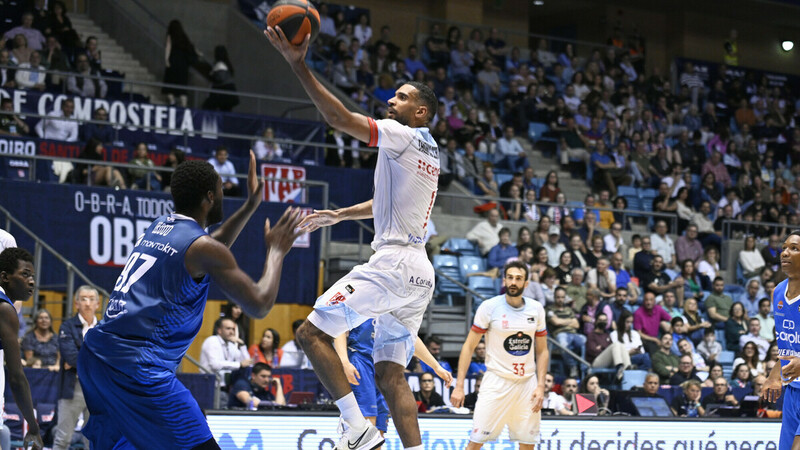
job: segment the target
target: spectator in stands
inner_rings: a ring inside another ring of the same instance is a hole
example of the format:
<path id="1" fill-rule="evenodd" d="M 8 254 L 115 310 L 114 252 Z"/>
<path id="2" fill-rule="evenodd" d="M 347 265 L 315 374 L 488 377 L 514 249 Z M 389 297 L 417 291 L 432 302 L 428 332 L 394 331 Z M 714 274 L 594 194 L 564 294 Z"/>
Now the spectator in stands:
<path id="1" fill-rule="evenodd" d="M 180 21 L 176 20 L 172 20 L 168 25 L 165 48 L 165 66 L 164 83 L 184 86 L 188 85 L 189 68 L 195 64 L 201 54 L 188 38 Z M 178 87 L 164 87 L 161 92 L 166 94 L 169 105 L 175 105 L 177 95 L 180 107 L 187 107 L 188 99 L 186 90 Z"/>
<path id="2" fill-rule="evenodd" d="M 17 88 L 24 89 L 34 89 L 42 91 L 46 88 L 46 73 L 40 71 L 46 70 L 41 64 L 41 54 L 37 51 L 32 51 L 29 58 L 29 61 L 19 64 L 15 74 L 15 84 Z"/>
<path id="3" fill-rule="evenodd" d="M 15 114 L 13 110 L 13 103 L 12 99 L 7 97 L 0 100 L 0 135 L 7 135 L 16 136 L 27 135 L 29 132 L 29 126 Z"/>
<path id="4" fill-rule="evenodd" d="M 233 302 L 229 301 L 224 305 L 222 312 L 222 317 L 228 318 L 234 321 L 235 325 L 234 340 L 239 346 L 246 346 L 247 342 L 249 342 L 249 323 L 250 319 L 243 312 L 240 306 Z"/>
<path id="5" fill-rule="evenodd" d="M 562 383 L 561 387 L 562 389 L 562 395 L 565 401 L 564 408 L 574 413 L 575 411 L 572 410 L 578 405 L 574 405 L 575 399 L 575 395 L 578 390 L 578 383 L 575 377 L 567 377 Z"/>
<path id="6" fill-rule="evenodd" d="M 63 72 L 67 72 L 70 71 L 70 64 L 67 56 L 62 49 L 62 44 L 52 35 L 47 37 L 46 47 L 41 51 L 42 57 L 41 64 L 48 70 Z M 62 80 L 62 75 L 52 74 L 50 76 L 50 84 L 56 86 L 61 86 Z M 0 65 L 3 64 L 1 56 L 0 58 Z"/>
<path id="7" fill-rule="evenodd" d="M 491 59 L 486 59 L 483 63 L 482 69 L 477 73 L 478 89 L 479 96 L 478 98 L 483 105 L 489 107 L 497 103 L 502 87 L 500 78 L 498 74 L 498 70 Z"/>
<path id="8" fill-rule="evenodd" d="M 622 235 L 622 230 L 623 226 L 621 222 L 613 222 L 609 227 L 611 232 L 603 236 L 604 247 L 604 251 L 610 254 L 612 254 L 623 250 L 624 242 Z M 605 211 L 601 211 L 601 216 Z"/>
<path id="9" fill-rule="evenodd" d="M 777 271 L 780 265 L 781 242 L 780 237 L 776 234 L 772 234 L 769 238 L 768 245 L 763 247 L 761 250 L 761 255 L 767 267 L 774 271 Z M 796 166 L 800 168 L 800 165 Z"/>
<path id="10" fill-rule="evenodd" d="M 485 342 L 481 341 L 476 345 L 472 360 L 468 368 L 467 376 L 472 375 L 482 374 L 486 372 L 486 347 Z"/>
<path id="11" fill-rule="evenodd" d="M 83 124 L 80 130 L 82 140 L 87 141 L 93 139 L 95 139 L 106 145 L 110 144 L 115 141 L 115 131 L 108 123 L 108 113 L 106 109 L 102 107 L 98 107 L 93 113 L 92 120 L 96 122 L 106 122 L 104 123 L 87 123 Z"/>
<path id="12" fill-rule="evenodd" d="M 473 391 L 465 396 L 464 401 L 463 407 L 467 408 L 471 411 L 474 411 L 475 406 L 479 395 L 480 389 L 484 375 L 484 373 L 477 373 L 475 380 L 475 384 L 473 388 Z M 547 403 L 548 394 L 547 387 L 545 387 L 544 402 Z"/>
<path id="13" fill-rule="evenodd" d="M 741 364 L 745 364 L 750 369 L 752 376 L 756 376 L 760 374 L 768 374 L 765 370 L 765 366 L 759 357 L 759 345 L 754 342 L 747 341 L 742 347 L 741 351 L 737 352 L 737 356 L 732 363 L 733 367 L 737 367 Z"/>
<path id="14" fill-rule="evenodd" d="M 30 55 L 34 50 L 28 47 L 27 40 L 23 34 L 18 34 L 14 37 L 12 49 L 10 54 L 10 58 L 13 65 L 18 65 L 24 63 L 29 62 Z"/>
<path id="15" fill-rule="evenodd" d="M 654 397 L 663 398 L 658 392 L 660 384 L 659 383 L 659 376 L 655 373 L 649 372 L 645 375 L 645 379 L 642 388 L 644 394 L 649 397 Z"/>
<path id="16" fill-rule="evenodd" d="M 89 161 L 86 163 L 76 163 L 72 175 L 72 182 L 78 184 L 85 184 L 88 180 L 92 185 L 101 186 L 107 186 L 119 189 L 126 189 L 126 184 L 124 178 L 118 169 L 109 165 L 91 164 L 91 161 L 105 161 L 104 155 L 105 151 L 101 142 L 95 139 L 90 139 L 87 143 L 82 152 L 78 155 L 78 159 Z"/>
<path id="17" fill-rule="evenodd" d="M 7 88 L 13 88 L 16 86 L 15 77 L 15 70 L 12 68 L 4 67 L 0 67 L 0 87 Z M 9 51 L 5 49 L 4 45 L 0 45 L 0 66 L 13 66 L 16 64 L 11 60 Z M 0 40 L 0 44 L 4 44 L 3 40 Z"/>
<path id="18" fill-rule="evenodd" d="M 108 88 L 104 80 L 97 78 L 90 78 L 99 76 L 98 72 L 92 70 L 89 61 L 88 56 L 84 54 L 79 54 L 76 58 L 76 75 L 70 76 L 67 81 L 67 91 L 73 94 L 84 97 L 92 97 L 105 98 Z"/>
<path id="19" fill-rule="evenodd" d="M 587 270 L 589 266 L 588 261 L 587 263 L 588 258 L 585 247 L 581 238 L 578 234 L 573 234 L 570 239 L 570 250 L 569 250 L 572 254 L 572 268 L 578 267 L 582 269 Z"/>
<path id="20" fill-rule="evenodd" d="M 427 73 L 428 70 L 423 62 L 419 59 L 418 54 L 417 46 L 412 44 L 408 46 L 407 51 L 407 56 L 405 59 L 405 64 L 408 72 L 412 74 L 416 74 L 420 69 L 423 73 Z"/>
<path id="21" fill-rule="evenodd" d="M 414 392 L 414 399 L 418 402 L 420 402 L 419 409 L 420 412 L 428 412 L 440 407 L 445 406 L 442 396 L 435 391 L 434 374 L 425 372 L 419 378 L 421 390 Z"/>
<path id="22" fill-rule="evenodd" d="M 643 275 L 640 279 L 640 283 L 646 293 L 649 292 L 655 295 L 662 295 L 668 291 L 674 292 L 681 301 L 684 299 L 684 282 L 683 278 L 679 276 L 671 281 L 668 274 L 664 272 L 664 263 L 661 255 L 656 255 L 651 262 L 651 271 Z"/>
<path id="23" fill-rule="evenodd" d="M 694 261 L 690 259 L 684 259 L 680 265 L 681 267 L 680 277 L 684 279 L 684 298 L 702 295 L 702 286 L 698 274 L 697 274 Z"/>
<path id="24" fill-rule="evenodd" d="M 642 249 L 636 253 L 633 259 L 633 268 L 634 274 L 637 278 L 641 279 L 652 270 L 652 261 L 656 255 L 654 251 L 652 250 L 650 237 L 646 236 L 641 238 Z"/>
<path id="25" fill-rule="evenodd" d="M 263 363 L 273 367 L 279 367 L 283 355 L 283 351 L 280 347 L 280 336 L 278 332 L 271 328 L 266 328 L 263 333 L 260 341 L 256 344 L 251 345 L 248 352 L 254 363 Z"/>
<path id="26" fill-rule="evenodd" d="M 517 249 L 511 242 L 511 230 L 504 226 L 498 233 L 499 240 L 498 244 L 491 248 L 488 254 L 488 267 L 491 269 L 501 269 L 508 259 L 516 257 L 520 254 Z"/>
<path id="27" fill-rule="evenodd" d="M 745 308 L 747 316 L 755 318 L 759 312 L 759 306 L 760 300 L 764 298 L 764 293 L 757 279 L 752 279 L 747 282 L 745 292 L 738 297 L 738 301 L 742 302 Z"/>
<path id="28" fill-rule="evenodd" d="M 709 173 L 713 174 L 716 183 L 720 183 L 724 188 L 728 188 L 732 186 L 731 177 L 726 167 L 722 161 L 722 154 L 718 151 L 713 151 L 710 158 L 702 167 L 702 171 L 701 175 L 704 177 Z"/>
<path id="29" fill-rule="evenodd" d="M 90 68 L 92 72 L 99 73 L 102 69 L 102 60 L 101 51 L 99 50 L 97 37 L 93 36 L 89 36 L 85 42 L 84 49 L 83 53 L 87 56 Z"/>
<path id="30" fill-rule="evenodd" d="M 301 346 L 297 342 L 296 337 L 298 328 L 303 322 L 302 318 L 292 322 L 293 339 L 288 342 L 281 347 L 282 355 L 279 367 L 284 368 L 311 369 L 312 367 L 308 358 L 305 354 Z"/>
<path id="31" fill-rule="evenodd" d="M 545 409 L 553 410 L 556 415 L 573 415 L 574 413 L 569 409 L 565 407 L 566 401 L 563 396 L 553 392 L 554 378 L 552 373 L 548 372 L 545 377 L 545 390 L 542 408 Z"/>
<path id="32" fill-rule="evenodd" d="M 486 220 L 482 221 L 477 224 L 466 234 L 466 238 L 472 242 L 477 244 L 482 255 L 487 255 L 492 248 L 499 243 L 499 233 L 503 226 L 499 221 L 499 211 L 496 209 L 491 209 L 486 214 Z"/>
<path id="33" fill-rule="evenodd" d="M 240 193 L 239 180 L 234 176 L 236 173 L 236 169 L 232 162 L 228 160 L 228 151 L 226 147 L 220 146 L 216 151 L 214 157 L 210 158 L 208 161 L 222 178 L 223 192 L 225 196 L 238 196 Z"/>
<path id="34" fill-rule="evenodd" d="M 751 342 L 756 345 L 758 352 L 758 361 L 763 360 L 766 356 L 771 342 L 764 338 L 760 334 L 760 320 L 756 317 L 750 317 L 748 321 L 748 333 L 739 337 L 739 346 L 742 350 L 745 345 Z"/>
<path id="35" fill-rule="evenodd" d="M 560 139 L 561 165 L 566 166 L 572 160 L 579 160 L 585 165 L 590 164 L 591 155 L 587 150 L 588 144 L 585 137 L 581 133 L 577 126 L 573 117 L 566 118 L 566 131 L 562 132 Z"/>
<path id="36" fill-rule="evenodd" d="M 518 141 L 514 138 L 514 128 L 508 125 L 505 129 L 503 137 L 497 140 L 496 154 L 495 161 L 498 167 L 506 167 L 514 172 L 522 172 L 529 167 L 529 161 L 526 153 Z"/>
<path id="37" fill-rule="evenodd" d="M 539 195 L 539 200 L 544 202 L 555 203 L 557 199 L 557 196 L 561 191 L 559 187 L 558 176 L 556 172 L 551 170 L 547 174 L 545 178 L 545 183 L 540 190 Z M 556 222 L 557 225 L 560 222 Z"/>
<path id="38" fill-rule="evenodd" d="M 669 332 L 671 327 L 670 323 L 671 317 L 661 306 L 656 304 L 654 292 L 645 292 L 643 300 L 642 306 L 635 311 L 633 317 L 634 329 L 640 332 L 644 347 L 648 353 L 653 353 L 657 350 L 660 343 L 658 339 L 660 331 Z"/>
<path id="39" fill-rule="evenodd" d="M 765 297 L 760 299 L 758 305 L 759 305 L 758 312 L 754 317 L 760 321 L 760 336 L 768 341 L 774 341 L 774 335 L 775 321 L 771 314 L 771 301 L 769 297 Z"/>
<path id="40" fill-rule="evenodd" d="M 730 351 L 738 351 L 740 347 L 739 344 L 741 337 L 747 333 L 747 316 L 743 305 L 739 301 L 732 304 L 729 310 L 729 316 L 724 323 L 726 349 Z M 708 303 L 709 298 L 706 302 L 709 313 L 711 315 Z"/>
<path id="41" fill-rule="evenodd" d="M 268 364 L 259 362 L 254 365 L 252 370 L 250 379 L 241 378 L 234 383 L 230 390 L 229 400 L 227 404 L 228 408 L 240 408 L 257 409 L 262 402 L 272 402 L 277 405 L 286 405 L 282 384 L 279 377 L 272 377 L 272 369 Z M 273 388 L 276 394 L 271 393 Z"/>
<path id="42" fill-rule="evenodd" d="M 655 229 L 655 233 L 651 234 L 650 238 L 653 250 L 657 254 L 663 257 L 664 263 L 669 269 L 674 269 L 676 265 L 675 250 L 674 244 L 671 238 L 667 234 L 667 223 L 663 220 L 659 220 L 656 224 Z"/>
<path id="43" fill-rule="evenodd" d="M 680 385 L 688 380 L 694 380 L 700 383 L 700 379 L 697 375 L 698 372 L 695 366 L 691 355 L 680 355 L 679 360 L 678 371 L 670 377 L 669 382 L 670 385 Z"/>
<path id="44" fill-rule="evenodd" d="M 698 372 L 706 372 L 705 378 L 708 376 L 709 369 L 704 359 L 700 354 L 696 352 L 693 345 L 689 339 L 684 336 L 677 341 L 677 348 L 679 356 L 688 355 L 692 357 L 693 363 Z M 672 347 L 673 354 L 675 354 L 676 347 Z M 673 341 L 676 335 L 673 332 Z M 677 316 L 676 319 L 680 319 Z"/>
<path id="45" fill-rule="evenodd" d="M 563 243 L 560 242 L 560 232 L 557 226 L 550 224 L 548 236 L 548 240 L 541 245 L 547 250 L 548 260 L 548 265 L 554 268 L 561 265 L 562 259 L 564 254 L 567 253 L 566 248 Z M 562 271 L 569 270 L 562 267 Z"/>
<path id="46" fill-rule="evenodd" d="M 614 300 L 609 303 L 613 313 L 613 316 L 608 319 L 614 322 L 616 322 L 625 310 L 626 312 L 633 313 L 635 309 L 635 303 L 629 303 L 628 298 L 628 288 L 621 286 L 616 288 Z"/>
<path id="47" fill-rule="evenodd" d="M 583 307 L 587 302 L 586 298 L 587 296 L 587 289 L 583 282 L 584 278 L 584 271 L 579 267 L 574 267 L 571 272 L 571 282 L 565 287 L 568 298 L 572 300 L 570 305 L 576 313 L 582 311 Z"/>
<path id="48" fill-rule="evenodd" d="M 7 31 L 4 35 L 4 39 L 12 39 L 16 40 L 17 35 L 22 35 L 26 42 L 26 46 L 31 50 L 40 50 L 44 47 L 45 41 L 44 35 L 38 29 L 33 28 L 34 14 L 27 12 L 22 15 L 22 24 Z M 19 62 L 26 62 L 27 58 L 24 60 Z"/>
<path id="49" fill-rule="evenodd" d="M 625 370 L 631 366 L 631 361 L 630 354 L 624 344 L 617 340 L 612 340 L 606 329 L 610 320 L 608 316 L 602 312 L 597 315 L 594 330 L 586 338 L 586 360 L 592 364 L 592 368 L 606 368 L 613 367 L 617 369 L 616 378 L 619 382 L 622 378 Z"/>
<path id="50" fill-rule="evenodd" d="M 646 345 L 643 339 L 644 335 L 633 328 L 635 318 L 627 311 L 623 311 L 616 323 L 616 330 L 612 331 L 610 335 L 612 340 L 623 344 L 630 356 L 631 362 L 641 369 L 650 369 L 651 363 L 650 352 L 646 352 Z M 658 339 L 656 339 L 656 350 L 658 347 Z"/>
<path id="51" fill-rule="evenodd" d="M 269 161 L 276 159 L 281 159 L 283 156 L 283 150 L 278 143 L 274 141 L 275 137 L 273 127 L 266 127 L 262 135 L 264 139 L 257 140 L 254 144 L 254 150 L 257 159 Z"/>
<path id="52" fill-rule="evenodd" d="M 762 255 L 755 246 L 755 236 L 751 235 L 745 236 L 744 249 L 740 251 L 738 261 L 742 268 L 745 278 L 750 278 L 758 275 L 766 265 L 766 263 Z"/>
<path id="53" fill-rule="evenodd" d="M 57 0 L 52 2 L 49 11 L 45 20 L 47 29 L 44 34 L 48 38 L 52 36 L 59 41 L 68 42 L 76 32 L 73 29 L 71 21 L 67 15 L 65 3 L 59 0 Z"/>
<path id="54" fill-rule="evenodd" d="M 320 19 L 319 37 L 321 44 L 327 46 L 333 43 L 333 41 L 337 34 L 334 19 L 329 16 L 329 7 L 327 3 L 321 3 L 318 4 L 318 11 Z"/>
<path id="55" fill-rule="evenodd" d="M 717 247 L 711 246 L 705 247 L 705 257 L 697 264 L 697 272 L 701 278 L 701 282 L 704 288 L 704 290 L 711 286 L 713 282 L 716 278 L 717 274 L 720 269 L 718 259 L 718 252 Z"/>
<path id="56" fill-rule="evenodd" d="M 616 280 L 616 274 L 613 270 L 609 270 L 610 261 L 605 256 L 598 259 L 596 266 L 590 270 L 587 275 L 587 287 L 591 290 L 595 289 L 598 290 L 603 300 L 609 299 L 615 297 L 617 285 Z"/>
<path id="57" fill-rule="evenodd" d="M 162 167 L 170 168 L 174 169 L 180 164 L 184 162 L 185 158 L 185 154 L 182 150 L 176 149 L 172 149 L 169 154 L 165 162 Z M 172 172 L 162 172 L 161 177 L 162 177 L 161 182 L 162 186 L 166 192 L 170 191 L 171 178 Z"/>
<path id="58" fill-rule="evenodd" d="M 724 324 L 728 319 L 733 302 L 732 298 L 728 295 L 724 293 L 725 284 L 722 277 L 717 276 L 713 278 L 712 293 L 706 298 L 705 303 L 706 310 L 709 318 L 716 328 L 720 329 L 724 328 Z M 734 348 L 738 345 L 738 336 L 733 342 Z M 707 258 L 709 253 L 707 250 Z"/>
<path id="59" fill-rule="evenodd" d="M 214 50 L 214 62 L 209 77 L 211 81 L 211 89 L 236 92 L 236 86 L 234 82 L 234 68 L 229 58 L 227 48 L 222 45 L 217 45 Z M 234 94 L 210 93 L 208 98 L 203 103 L 203 109 L 226 111 L 231 111 L 239 102 L 238 96 Z"/>
<path id="60" fill-rule="evenodd" d="M 702 340 L 705 332 L 704 330 L 714 329 L 713 325 L 701 315 L 698 309 L 698 299 L 703 296 L 700 296 L 686 298 L 683 305 L 683 316 L 686 320 L 689 335 L 693 342 L 697 344 Z"/>
<path id="61" fill-rule="evenodd" d="M 570 307 L 566 306 L 566 290 L 558 286 L 554 292 L 554 304 L 548 308 L 547 315 L 547 322 L 552 334 L 559 344 L 575 353 L 580 354 L 585 346 L 587 341 L 587 337 L 579 332 L 580 324 L 574 312 Z M 578 367 L 576 359 L 565 352 L 562 355 L 564 362 L 570 376 L 574 377 L 578 375 Z"/>
<path id="62" fill-rule="evenodd" d="M 359 42 L 362 47 L 366 47 L 369 43 L 373 35 L 373 31 L 369 23 L 369 18 L 367 14 L 363 13 L 359 15 L 358 22 L 354 28 L 354 36 Z"/>
<path id="63" fill-rule="evenodd" d="M 586 302 L 580 309 L 580 319 L 583 329 L 583 334 L 587 335 L 593 331 L 598 313 L 604 313 L 608 317 L 612 316 L 612 312 L 610 306 L 605 302 L 601 302 L 600 292 L 595 289 L 587 289 L 585 294 Z M 611 330 L 611 325 L 610 322 L 607 326 L 607 330 Z M 573 280 L 576 278 L 573 274 Z"/>
<path id="64" fill-rule="evenodd" d="M 607 189 L 612 197 L 616 197 L 617 193 L 617 186 L 632 184 L 632 179 L 625 168 L 621 168 L 617 167 L 617 163 L 609 153 L 604 140 L 597 140 L 594 151 L 590 157 L 590 161 L 593 167 L 594 172 L 593 177 L 595 183 Z"/>
<path id="65" fill-rule="evenodd" d="M 672 317 L 673 327 L 673 333 L 674 331 L 674 322 L 675 318 L 680 318 L 681 326 L 685 326 L 683 323 L 682 312 L 681 308 L 677 306 L 678 301 L 674 292 L 672 291 L 666 291 L 662 296 L 661 305 L 664 310 Z M 688 337 L 688 332 L 684 330 L 680 332 Z"/>
<path id="66" fill-rule="evenodd" d="M 686 227 L 685 234 L 679 237 L 674 244 L 676 261 L 685 261 L 689 260 L 693 262 L 699 262 L 703 255 L 703 247 L 700 241 L 697 239 L 698 235 L 698 228 L 696 224 L 691 223 Z"/>
<path id="67" fill-rule="evenodd" d="M 753 376 L 749 368 L 746 364 L 743 363 L 736 366 L 732 374 L 731 384 L 733 387 L 744 388 L 750 388 L 750 381 L 752 380 Z"/>
<path id="68" fill-rule="evenodd" d="M 54 110 L 47 114 L 48 117 L 40 120 L 35 127 L 37 134 L 40 138 L 68 142 L 76 142 L 78 139 L 78 123 L 75 121 L 59 119 L 62 118 L 68 119 L 72 117 L 75 105 L 73 100 L 69 99 L 64 99 L 61 103 L 61 111 Z"/>
<path id="69" fill-rule="evenodd" d="M 53 371 L 58 371 L 60 367 L 59 362 L 60 357 L 59 352 L 58 337 L 53 330 L 52 325 L 52 319 L 49 311 L 42 309 L 31 316 L 34 320 L 34 328 L 26 333 L 23 338 L 21 344 L 21 348 L 26 366 L 37 368 L 43 368 Z"/>
<path id="70" fill-rule="evenodd" d="M 713 391 L 704 397 L 701 402 L 702 407 L 706 410 L 706 415 L 711 416 L 715 415 L 717 408 L 722 405 L 726 406 L 735 407 L 739 404 L 734 395 L 730 391 L 728 383 L 723 377 L 718 377 L 713 380 Z"/>
<path id="71" fill-rule="evenodd" d="M 452 370 L 448 361 L 441 359 L 441 350 L 443 342 L 437 335 L 432 335 L 425 339 L 425 344 L 428 350 L 431 354 L 440 364 L 445 371 L 451 372 Z M 423 361 L 420 361 L 420 367 L 423 372 L 435 374 L 435 370 Z"/>
<path id="72" fill-rule="evenodd" d="M 657 351 L 653 352 L 651 356 L 652 360 L 652 370 L 657 373 L 662 384 L 667 384 L 672 376 L 676 374 L 679 370 L 679 357 L 672 352 L 673 341 L 673 337 L 671 333 L 664 333 L 660 339 L 660 345 Z"/>
<path id="73" fill-rule="evenodd" d="M 248 355 L 246 347 L 237 343 L 235 338 L 236 326 L 235 322 L 229 318 L 221 317 L 214 324 L 214 335 L 210 336 L 203 341 L 201 352 L 200 365 L 210 370 L 221 377 L 219 384 L 226 392 L 231 385 L 229 380 L 232 372 L 252 365 L 252 361 Z M 224 396 L 220 399 L 228 400 Z"/>
<path id="74" fill-rule="evenodd" d="M 74 430 L 82 413 L 85 422 L 89 417 L 89 411 L 85 402 L 77 375 L 78 354 L 83 343 L 83 339 L 87 331 L 98 324 L 96 313 L 100 306 L 99 295 L 96 289 L 87 285 L 78 288 L 74 297 L 74 309 L 78 311 L 74 316 L 62 322 L 58 336 L 59 352 L 61 357 L 60 366 L 60 382 L 58 406 L 58 421 L 55 428 L 53 449 L 66 449 L 70 447 Z M 86 438 L 82 437 L 83 444 L 87 449 L 89 444 Z"/>
<path id="75" fill-rule="evenodd" d="M 431 25 L 428 37 L 425 42 L 425 48 L 427 52 L 427 64 L 437 67 L 446 67 L 449 62 L 449 50 L 445 38 L 442 36 L 439 24 L 435 23 Z M 422 57 L 425 57 L 424 52 Z"/>
<path id="76" fill-rule="evenodd" d="M 145 169 L 128 169 L 128 173 L 132 179 L 132 188 L 137 189 L 144 189 L 157 191 L 161 191 L 161 177 L 158 172 Z M 134 158 L 128 163 L 147 168 L 151 168 L 155 166 L 148 154 L 147 144 L 140 142 L 136 147 L 134 151 Z"/>

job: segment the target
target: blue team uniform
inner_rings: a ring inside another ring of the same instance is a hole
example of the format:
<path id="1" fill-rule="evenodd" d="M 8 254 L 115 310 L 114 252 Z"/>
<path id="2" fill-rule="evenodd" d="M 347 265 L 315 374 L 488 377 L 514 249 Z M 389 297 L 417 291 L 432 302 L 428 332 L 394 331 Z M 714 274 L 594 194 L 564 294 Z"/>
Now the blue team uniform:
<path id="1" fill-rule="evenodd" d="M 368 320 L 350 331 L 347 339 L 348 355 L 350 361 L 360 374 L 359 385 L 351 385 L 361 412 L 366 417 L 376 417 L 376 427 L 381 431 L 386 432 L 388 428 L 389 409 L 383 396 L 376 385 L 374 364 L 372 356 L 374 341 L 374 320 Z"/>
<path id="2" fill-rule="evenodd" d="M 189 391 L 176 378 L 175 371 L 201 326 L 209 285 L 209 275 L 198 281 L 194 280 L 185 268 L 184 257 L 189 246 L 197 239 L 207 234 L 193 219 L 173 213 L 156 219 L 137 242 L 111 293 L 108 307 L 101 322 L 86 333 L 78 361 L 78 375 L 91 416 L 83 432 L 95 449 L 142 448 L 191 449 L 213 438 L 203 413 Z"/>
<path id="3" fill-rule="evenodd" d="M 800 298 L 786 299 L 786 291 L 788 284 L 788 280 L 784 280 L 776 286 L 773 292 L 773 311 L 775 322 L 776 341 L 779 349 L 779 356 L 800 356 Z M 784 390 L 782 421 L 779 450 L 791 450 L 795 436 L 800 435 L 800 379 L 788 384 Z M 781 365 L 785 366 L 790 361 L 780 360 Z"/>

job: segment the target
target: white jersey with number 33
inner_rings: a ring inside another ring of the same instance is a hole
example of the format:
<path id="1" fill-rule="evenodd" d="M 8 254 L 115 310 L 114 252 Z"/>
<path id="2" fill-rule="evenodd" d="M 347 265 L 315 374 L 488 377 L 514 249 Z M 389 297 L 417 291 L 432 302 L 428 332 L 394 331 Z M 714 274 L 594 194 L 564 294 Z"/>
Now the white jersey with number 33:
<path id="1" fill-rule="evenodd" d="M 377 251 L 384 244 L 401 245 L 423 248 L 425 243 L 426 228 L 437 191 L 439 171 L 439 157 L 437 145 L 427 128 L 411 128 L 391 119 L 375 120 L 368 118 L 370 129 L 369 147 L 379 147 L 379 153 L 374 178 L 373 212 L 375 231 L 375 236 L 371 246 Z"/>
<path id="2" fill-rule="evenodd" d="M 505 295 L 499 295 L 481 303 L 475 314 L 472 331 L 482 334 L 486 332 L 486 362 L 487 370 L 507 379 L 516 379 L 534 377 L 536 372 L 535 349 L 535 336 L 546 336 L 546 322 L 544 309 L 540 303 L 532 299 L 523 297 L 524 305 L 518 308 L 513 307 L 507 303 Z"/>

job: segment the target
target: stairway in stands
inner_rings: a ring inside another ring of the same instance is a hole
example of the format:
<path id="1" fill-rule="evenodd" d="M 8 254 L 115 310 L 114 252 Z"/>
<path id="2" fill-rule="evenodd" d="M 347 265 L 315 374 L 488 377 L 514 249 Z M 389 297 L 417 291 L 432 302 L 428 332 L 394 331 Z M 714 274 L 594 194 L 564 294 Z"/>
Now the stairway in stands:
<path id="1" fill-rule="evenodd" d="M 98 45 L 101 52 L 103 68 L 117 71 L 125 74 L 125 80 L 156 82 L 161 80 L 151 73 L 109 35 L 98 26 L 86 14 L 71 14 L 70 19 L 74 28 L 78 33 L 84 43 L 89 36 L 95 36 L 98 40 Z M 160 88 L 154 86 L 132 85 L 132 91 L 150 98 L 151 103 L 160 104 L 164 102 L 160 92 Z M 124 91 L 128 91 L 127 85 Z"/>

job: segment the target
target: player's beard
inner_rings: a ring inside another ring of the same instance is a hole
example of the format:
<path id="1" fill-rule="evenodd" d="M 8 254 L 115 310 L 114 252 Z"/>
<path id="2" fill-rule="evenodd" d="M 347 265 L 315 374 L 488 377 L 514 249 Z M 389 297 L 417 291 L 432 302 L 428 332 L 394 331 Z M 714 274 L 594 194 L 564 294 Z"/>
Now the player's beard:
<path id="1" fill-rule="evenodd" d="M 209 212 L 207 220 L 207 226 L 219 223 L 223 220 L 222 198 L 215 198 L 214 202 Z"/>
<path id="2" fill-rule="evenodd" d="M 511 297 L 517 297 L 521 296 L 522 292 L 522 288 L 521 288 L 517 286 L 508 286 L 506 290 L 507 295 Z"/>

